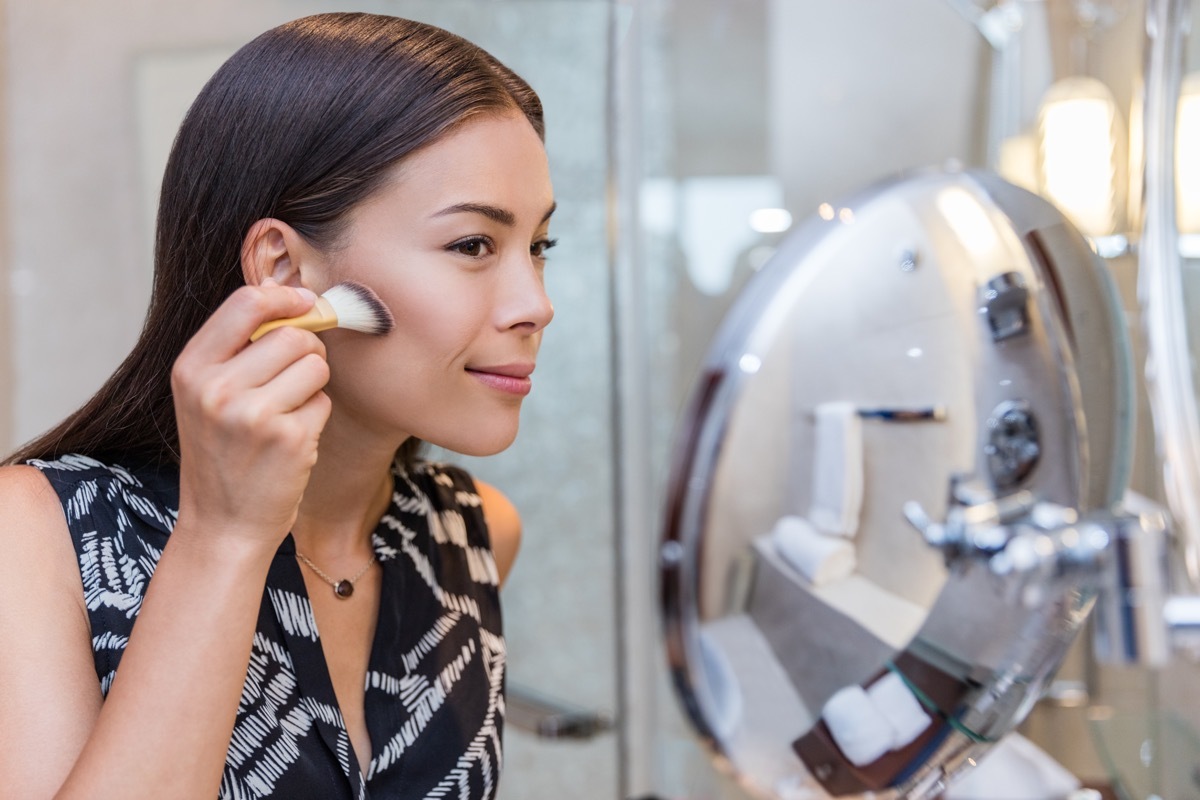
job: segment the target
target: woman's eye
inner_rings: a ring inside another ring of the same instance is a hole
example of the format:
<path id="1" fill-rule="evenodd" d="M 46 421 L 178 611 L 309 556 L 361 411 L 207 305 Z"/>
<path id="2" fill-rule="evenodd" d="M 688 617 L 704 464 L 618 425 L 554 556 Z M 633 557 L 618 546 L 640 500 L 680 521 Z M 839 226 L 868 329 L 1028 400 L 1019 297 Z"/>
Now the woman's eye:
<path id="1" fill-rule="evenodd" d="M 490 241 L 483 237 L 472 237 L 470 238 L 461 240 L 450 245 L 448 249 L 469 257 L 476 258 L 486 255 L 490 251 L 491 245 Z"/>
<path id="2" fill-rule="evenodd" d="M 535 242 L 531 245 L 530 250 L 531 254 L 536 258 L 544 258 L 547 250 L 557 245 L 557 239 L 544 239 Z"/>

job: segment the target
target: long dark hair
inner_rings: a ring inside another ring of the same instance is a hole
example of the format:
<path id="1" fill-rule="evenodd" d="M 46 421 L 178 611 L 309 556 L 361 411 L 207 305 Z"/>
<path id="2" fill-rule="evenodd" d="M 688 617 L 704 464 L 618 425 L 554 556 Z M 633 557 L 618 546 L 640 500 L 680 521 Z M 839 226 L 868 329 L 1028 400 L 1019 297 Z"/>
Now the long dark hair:
<path id="1" fill-rule="evenodd" d="M 541 103 L 528 84 L 482 49 L 440 28 L 404 19 L 361 13 L 332 13 L 302 18 L 265 32 L 239 50 L 211 78 L 192 105 L 176 137 L 164 175 L 157 219 L 153 291 L 147 318 L 134 350 L 90 401 L 55 428 L 17 450 L 7 463 L 78 452 L 102 459 L 164 466 L 178 462 L 178 437 L 170 384 L 170 370 L 180 351 L 211 313 L 244 282 L 239 260 L 243 238 L 254 221 L 272 216 L 289 224 L 319 249 L 336 246 L 349 210 L 380 187 L 390 167 L 474 115 L 517 109 L 544 136 Z M 403 459 L 414 446 L 409 442 L 399 454 Z"/>

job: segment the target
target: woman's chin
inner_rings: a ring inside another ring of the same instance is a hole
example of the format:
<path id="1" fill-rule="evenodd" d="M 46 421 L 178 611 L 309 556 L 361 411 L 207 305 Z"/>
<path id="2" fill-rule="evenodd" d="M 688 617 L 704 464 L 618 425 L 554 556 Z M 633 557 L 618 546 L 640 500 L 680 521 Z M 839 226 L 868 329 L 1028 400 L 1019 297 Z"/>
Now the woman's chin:
<path id="1" fill-rule="evenodd" d="M 510 430 L 490 430 L 485 432 L 471 431 L 457 431 L 451 435 L 427 438 L 425 440 L 432 444 L 450 451 L 467 456 L 480 457 L 495 455 L 507 449 L 515 440 L 518 428 L 514 425 Z"/>

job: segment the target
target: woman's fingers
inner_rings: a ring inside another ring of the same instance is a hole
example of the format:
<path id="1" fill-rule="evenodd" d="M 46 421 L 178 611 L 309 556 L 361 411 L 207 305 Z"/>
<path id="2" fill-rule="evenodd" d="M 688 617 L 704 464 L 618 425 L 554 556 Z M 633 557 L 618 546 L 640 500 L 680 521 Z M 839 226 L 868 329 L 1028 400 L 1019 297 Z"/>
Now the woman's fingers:
<path id="1" fill-rule="evenodd" d="M 286 432 L 297 422 L 287 416 L 301 407 L 322 390 L 329 378 L 329 368 L 323 357 L 316 353 L 307 353 L 285 364 L 279 372 L 257 387 L 248 385 L 240 378 L 231 374 L 230 368 L 214 369 L 194 387 L 187 385 L 178 394 L 194 398 L 190 403 L 185 399 L 183 411 L 193 409 L 197 420 L 213 425 L 235 440 L 247 444 L 259 439 L 266 441 L 279 434 L 291 438 Z"/>
<path id="2" fill-rule="evenodd" d="M 222 361 L 227 360 L 245 348 L 253 331 L 265 321 L 301 315 L 310 309 L 317 296 L 307 289 L 281 286 L 271 283 L 260 286 L 244 286 L 235 291 L 209 318 L 185 347 L 180 357 L 185 358 L 196 351 L 204 352 L 213 360 Z"/>
<path id="3" fill-rule="evenodd" d="M 278 286 L 264 288 L 248 287 L 233 294 L 189 342 L 175 363 L 172 378 L 177 398 L 192 398 L 200 410 L 215 418 L 223 417 L 234 423 L 240 409 L 245 410 L 246 393 L 261 388 L 269 389 L 273 381 L 297 362 L 305 360 L 308 365 L 297 373 L 308 377 L 303 386 L 298 386 L 295 374 L 285 385 L 286 399 L 266 405 L 278 412 L 290 410 L 323 386 L 328 379 L 328 369 L 324 364 L 325 346 L 314 333 L 294 328 L 280 328 L 252 345 L 244 335 L 229 334 L 221 323 L 225 322 L 236 330 L 252 329 L 262 322 L 265 314 L 275 314 L 284 309 L 295 310 L 295 290 Z"/>
<path id="4" fill-rule="evenodd" d="M 326 351 L 324 343 L 314 333 L 296 328 L 284 327 L 271 332 L 258 341 L 246 347 L 229 360 L 230 378 L 247 387 L 260 387 L 273 380 L 292 364 L 308 356 L 315 356 L 324 361 Z"/>
<path id="5" fill-rule="evenodd" d="M 322 356 L 315 353 L 310 353 L 288 364 L 267 383 L 250 393 L 261 397 L 261 401 L 270 413 L 285 414 L 295 411 L 306 403 L 325 386 L 329 378 L 329 366 Z"/>
<path id="6" fill-rule="evenodd" d="M 290 414 L 300 424 L 307 429 L 319 432 L 323 429 L 331 413 L 332 403 L 329 397 L 321 390 L 312 395 Z"/>

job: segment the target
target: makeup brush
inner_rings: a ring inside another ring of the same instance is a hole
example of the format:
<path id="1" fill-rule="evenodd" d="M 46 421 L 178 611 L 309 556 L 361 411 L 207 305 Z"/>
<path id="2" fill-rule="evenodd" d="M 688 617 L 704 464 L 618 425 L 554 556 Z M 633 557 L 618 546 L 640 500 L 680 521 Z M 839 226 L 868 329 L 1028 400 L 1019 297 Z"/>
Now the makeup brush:
<path id="1" fill-rule="evenodd" d="M 346 281 L 335 284 L 318 297 L 312 309 L 301 316 L 272 320 L 260 325 L 249 338 L 253 342 L 273 329 L 284 326 L 296 327 L 315 332 L 336 328 L 343 328 L 375 335 L 388 333 L 394 326 L 394 317 L 375 292 L 363 285 L 354 282 Z"/>

